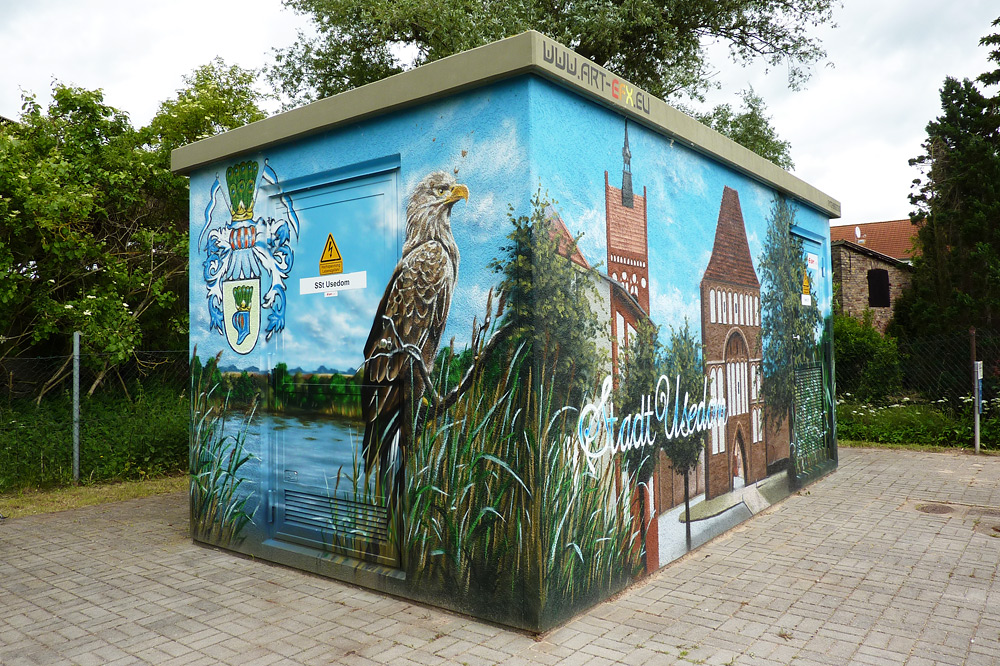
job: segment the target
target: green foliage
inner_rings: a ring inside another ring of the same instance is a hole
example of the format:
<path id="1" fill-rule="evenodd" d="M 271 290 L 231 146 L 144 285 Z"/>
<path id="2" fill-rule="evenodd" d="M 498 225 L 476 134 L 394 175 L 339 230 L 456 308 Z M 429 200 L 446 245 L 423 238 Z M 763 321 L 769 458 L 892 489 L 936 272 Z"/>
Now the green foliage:
<path id="1" fill-rule="evenodd" d="M 619 356 L 618 382 L 614 395 L 614 405 L 616 413 L 621 416 L 640 413 L 645 406 L 649 410 L 648 397 L 654 393 L 660 375 L 664 370 L 664 351 L 659 341 L 659 328 L 645 318 L 638 323 L 636 332 L 627 348 Z M 656 460 L 655 451 L 645 447 L 630 448 L 622 454 L 622 458 L 625 470 L 629 473 L 633 480 L 647 480 L 652 475 Z"/>
<path id="2" fill-rule="evenodd" d="M 72 330 L 82 330 L 85 351 L 111 355 L 113 361 L 123 361 L 143 338 L 138 319 L 149 310 L 151 315 L 175 299 L 165 283 L 183 269 L 186 246 L 181 236 L 164 227 L 150 212 L 143 187 L 152 167 L 137 148 L 138 137 L 124 114 L 104 104 L 101 93 L 55 84 L 51 105 L 45 113 L 32 97 L 26 97 L 21 121 L 0 131 L 0 228 L 5 229 L 0 244 L 0 262 L 7 276 L 0 288 L 0 357 L 32 349 L 37 353 L 66 353 Z"/>
<path id="3" fill-rule="evenodd" d="M 506 347 L 506 354 L 523 345 L 528 353 L 522 357 L 533 361 L 533 376 L 537 382 L 543 377 L 550 379 L 557 393 L 553 398 L 566 405 L 580 404 L 584 393 L 595 388 L 601 376 L 602 362 L 596 343 L 600 336 L 606 334 L 590 304 L 596 300 L 597 269 L 585 269 L 569 260 L 576 248 L 578 238 L 566 247 L 560 248 L 560 239 L 553 231 L 552 204 L 539 191 L 531 199 L 531 217 L 508 214 L 513 229 L 507 236 L 509 243 L 501 248 L 504 256 L 491 264 L 495 272 L 501 276 L 500 292 L 505 300 L 505 311 L 500 324 L 512 326 L 512 333 Z"/>
<path id="4" fill-rule="evenodd" d="M 305 375 L 299 371 L 290 375 L 286 363 L 278 363 L 272 371 L 269 379 L 270 389 L 267 393 L 267 409 L 278 411 L 289 409 L 301 409 L 328 414 L 357 418 L 361 416 L 360 390 L 360 375 L 349 376 L 337 373 L 329 374 L 313 374 Z M 227 375 L 224 384 L 227 391 L 232 392 L 234 402 L 240 393 L 238 387 L 243 380 L 242 375 L 234 377 Z M 258 376 L 260 383 L 251 382 L 259 398 L 264 395 L 264 376 Z"/>
<path id="5" fill-rule="evenodd" d="M 714 39 L 727 43 L 733 62 L 743 65 L 759 61 L 787 67 L 789 86 L 796 87 L 808 77 L 808 68 L 826 56 L 817 39 L 808 35 L 812 27 L 830 22 L 836 0 L 740 0 L 708 4 L 682 0 L 656 1 L 557 3 L 531 1 L 514 3 L 431 3 L 421 0 L 285 0 L 285 5 L 312 18 L 319 35 L 313 39 L 301 34 L 295 46 L 276 53 L 276 64 L 269 74 L 277 86 L 298 102 L 311 101 L 378 80 L 395 73 L 534 28 L 661 98 L 682 93 L 696 98 L 711 85 L 713 73 L 706 58 L 706 48 Z M 412 63 L 404 63 L 397 53 L 414 54 Z"/>
<path id="6" fill-rule="evenodd" d="M 159 155 L 169 158 L 170 150 L 266 118 L 260 104 L 275 95 L 261 93 L 256 89 L 257 73 L 235 65 L 229 66 L 220 58 L 216 58 L 208 64 L 198 67 L 190 74 L 183 77 L 185 87 L 177 91 L 176 96 L 161 103 L 156 115 L 144 132 Z"/>
<path id="7" fill-rule="evenodd" d="M 791 158 L 791 143 L 779 138 L 766 111 L 766 106 L 762 98 L 751 89 L 740 92 L 742 103 L 740 110 L 736 112 L 728 103 L 717 106 L 709 113 L 693 114 L 696 119 L 782 168 L 790 171 L 795 166 Z"/>
<path id="8" fill-rule="evenodd" d="M 781 425 L 792 412 L 795 396 L 795 368 L 814 359 L 816 334 L 822 321 L 816 300 L 806 307 L 801 301 L 802 287 L 807 264 L 801 240 L 790 233 L 795 219 L 795 209 L 783 198 L 776 198 L 769 218 L 767 234 L 759 263 L 759 273 L 762 286 L 761 300 L 762 392 L 767 409 L 764 417 L 773 425 Z"/>
<path id="9" fill-rule="evenodd" d="M 187 465 L 188 419 L 187 396 L 182 387 L 150 381 L 140 388 L 136 384 L 130 387 L 130 400 L 120 391 L 105 391 L 81 401 L 80 478 L 83 483 L 139 479 L 182 471 Z M 27 400 L 13 400 L 0 407 L 0 493 L 26 488 L 42 488 L 72 484 L 72 396 L 67 393 L 51 396 L 40 404 Z"/>
<path id="10" fill-rule="evenodd" d="M 547 376 L 542 382 L 531 381 L 532 364 L 520 358 L 528 352 L 523 347 L 511 356 L 497 382 L 480 375 L 449 413 L 416 426 L 414 451 L 408 460 L 404 563 L 408 578 L 425 590 L 459 598 L 469 610 L 505 621 L 546 627 L 627 584 L 641 568 L 643 552 L 633 541 L 639 526 L 633 524 L 630 491 L 616 493 L 613 473 L 593 474 L 574 447 L 577 410 L 560 406 L 556 382 Z"/>
<path id="11" fill-rule="evenodd" d="M 627 349 L 620 359 L 618 384 L 614 398 L 615 412 L 621 416 L 640 412 L 645 397 L 647 409 L 654 409 L 651 401 L 661 376 L 668 377 L 671 393 L 676 390 L 676 378 L 680 377 L 680 391 L 700 400 L 704 371 L 699 344 L 690 328 L 689 322 L 685 318 L 684 327 L 677 329 L 671 327 L 669 347 L 664 348 L 659 341 L 659 328 L 647 321 L 640 321 L 636 333 Z M 699 462 L 704 440 L 703 433 L 694 433 L 687 436 L 677 436 L 671 439 L 659 437 L 660 446 L 671 462 L 673 469 L 680 474 L 694 471 Z M 655 452 L 644 448 L 630 448 L 622 455 L 625 467 L 635 479 L 647 479 L 652 475 L 655 463 Z"/>
<path id="12" fill-rule="evenodd" d="M 916 403 L 905 397 L 896 403 L 880 406 L 875 406 L 851 400 L 840 402 L 837 406 L 837 423 L 838 437 L 847 440 L 894 444 L 915 444 L 970 448 L 974 446 L 973 398 L 965 396 L 956 407 L 951 406 L 946 398 L 928 403 Z M 1000 399 L 992 399 L 984 408 L 980 424 L 981 448 L 988 450 L 1000 450 Z"/>
<path id="13" fill-rule="evenodd" d="M 215 60 L 185 79 L 189 87 L 179 92 L 176 99 L 164 102 L 148 128 L 133 129 L 126 114 L 104 103 L 102 93 L 55 83 L 51 103 L 45 110 L 28 94 L 18 123 L 0 125 L 0 268 L 6 276 L 0 287 L 0 359 L 9 355 L 63 355 L 69 353 L 72 331 L 81 330 L 83 353 L 100 360 L 91 394 L 113 368 L 141 348 L 174 348 L 185 345 L 187 326 L 187 262 L 188 204 L 187 179 L 169 173 L 169 151 L 181 144 L 264 117 L 256 105 L 260 97 L 250 86 L 252 74 Z M 55 388 L 69 371 L 65 365 L 42 386 L 41 395 Z"/>
<path id="14" fill-rule="evenodd" d="M 701 345 L 696 339 L 686 317 L 683 327 L 678 329 L 671 328 L 670 346 L 663 363 L 663 374 L 674 380 L 680 376 L 680 391 L 689 393 L 695 402 L 700 399 L 705 373 L 704 366 L 701 355 Z M 704 433 L 694 433 L 687 436 L 677 436 L 670 440 L 663 440 L 661 446 L 671 462 L 673 469 L 678 473 L 686 475 L 695 470 L 699 463 L 705 437 Z"/>
<path id="15" fill-rule="evenodd" d="M 227 432 L 227 420 L 232 417 L 229 409 L 228 396 L 223 397 L 218 394 L 219 384 L 214 382 L 214 370 L 218 362 L 217 357 L 205 364 L 202 372 L 191 376 L 189 470 L 191 477 L 190 492 L 190 519 L 192 536 L 200 540 L 223 546 L 239 541 L 246 526 L 251 522 L 253 510 L 247 507 L 253 496 L 242 468 L 256 458 L 244 448 L 253 413 L 253 407 L 235 432 Z"/>
<path id="16" fill-rule="evenodd" d="M 995 33 L 981 38 L 979 42 L 980 46 L 989 46 L 994 47 L 987 57 L 988 60 L 998 65 L 998 69 L 983 73 L 976 79 L 985 85 L 995 85 L 1000 84 L 1000 33 Z M 1000 27 L 1000 17 L 992 22 L 992 28 Z"/>
<path id="17" fill-rule="evenodd" d="M 837 390 L 839 394 L 849 393 L 859 401 L 878 403 L 899 391 L 901 387 L 901 369 L 899 352 L 894 338 L 882 335 L 872 326 L 872 313 L 866 310 L 863 322 L 843 314 L 833 314 L 833 334 L 837 379 Z"/>
<path id="18" fill-rule="evenodd" d="M 909 162 L 923 174 L 915 180 L 910 202 L 915 208 L 910 219 L 919 226 L 916 243 L 919 254 L 915 257 L 912 284 L 897 304 L 892 331 L 901 337 L 916 335 L 932 335 L 955 330 L 966 330 L 971 326 L 991 328 L 1000 325 L 1000 201 L 1000 110 L 997 97 L 987 97 L 968 79 L 961 81 L 948 77 L 941 90 L 942 115 L 927 125 L 927 138 L 923 144 L 923 154 Z M 991 35 L 980 43 L 994 45 L 1000 43 L 1000 36 Z M 983 82 L 995 83 L 998 78 L 995 72 L 981 76 Z M 993 51 L 989 58 L 1000 64 L 1000 51 Z"/>

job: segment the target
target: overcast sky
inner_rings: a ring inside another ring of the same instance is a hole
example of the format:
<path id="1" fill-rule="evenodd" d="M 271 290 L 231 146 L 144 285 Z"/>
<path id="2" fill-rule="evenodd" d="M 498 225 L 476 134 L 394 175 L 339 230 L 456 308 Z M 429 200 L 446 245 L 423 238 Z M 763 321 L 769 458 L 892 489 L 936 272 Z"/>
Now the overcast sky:
<path id="1" fill-rule="evenodd" d="M 750 85 L 764 98 L 780 136 L 791 142 L 796 175 L 843 203 L 842 224 L 905 218 L 910 210 L 907 196 L 916 173 L 906 162 L 919 154 L 926 123 L 940 113 L 939 90 L 945 76 L 973 78 L 989 68 L 986 49 L 978 46 L 979 38 L 994 31 L 989 24 L 1000 15 L 997 0 L 878 0 L 845 0 L 845 6 L 835 12 L 837 26 L 818 29 L 829 56 L 828 64 L 817 67 L 803 91 L 788 91 L 784 70 L 740 69 L 720 57 L 713 62 L 724 89 L 710 100 L 738 105 L 736 92 Z M 106 102 L 128 112 L 134 125 L 146 124 L 161 102 L 183 86 L 181 77 L 216 56 L 250 69 L 268 64 L 273 48 L 292 44 L 298 28 L 309 30 L 308 20 L 283 8 L 279 0 L 174 0 L 168 3 L 130 0 L 0 0 L 0 37 L 6 61 L 0 71 L 0 115 L 15 119 L 20 113 L 22 91 L 34 92 L 45 102 L 53 79 L 88 88 L 103 88 Z"/>

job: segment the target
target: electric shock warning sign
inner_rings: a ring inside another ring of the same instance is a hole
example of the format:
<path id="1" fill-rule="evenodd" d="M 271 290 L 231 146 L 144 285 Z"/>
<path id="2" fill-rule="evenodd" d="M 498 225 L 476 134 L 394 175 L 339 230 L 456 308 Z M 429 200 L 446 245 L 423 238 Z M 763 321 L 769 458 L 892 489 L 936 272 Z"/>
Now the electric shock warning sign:
<path id="1" fill-rule="evenodd" d="M 321 276 L 328 275 L 339 274 L 343 272 L 343 258 L 331 232 L 326 241 L 319 263 L 319 272 Z"/>
<path id="2" fill-rule="evenodd" d="M 308 294 L 322 294 L 327 297 L 336 297 L 339 291 L 355 289 L 367 289 L 367 271 L 348 273 L 343 273 L 343 258 L 332 233 L 329 233 L 319 261 L 319 276 L 300 278 L 299 293 L 303 295 Z"/>

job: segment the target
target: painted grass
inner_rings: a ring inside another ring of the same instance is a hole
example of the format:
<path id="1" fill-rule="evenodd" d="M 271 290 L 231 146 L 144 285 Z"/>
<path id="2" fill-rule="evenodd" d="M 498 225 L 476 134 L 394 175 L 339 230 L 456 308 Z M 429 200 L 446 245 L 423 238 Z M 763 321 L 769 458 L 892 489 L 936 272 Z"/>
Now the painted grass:
<path id="1" fill-rule="evenodd" d="M 491 384 L 479 378 L 446 416 L 427 423 L 417 430 L 415 451 L 409 461 L 404 563 L 408 578 L 421 587 L 440 590 L 475 613 L 503 621 L 518 620 L 535 626 L 549 624 L 629 583 L 641 569 L 643 554 L 630 506 L 633 494 L 627 487 L 618 494 L 611 471 L 592 473 L 574 445 L 577 409 L 555 404 L 552 383 L 518 375 L 525 366 L 515 355 L 501 381 Z"/>
<path id="2" fill-rule="evenodd" d="M 192 535 L 197 539 L 225 547 L 239 540 L 243 531 L 252 519 L 252 511 L 247 508 L 252 495 L 241 488 L 246 480 L 240 469 L 255 458 L 244 447 L 253 412 L 252 408 L 236 434 L 226 434 L 226 420 L 231 417 L 228 407 L 228 397 L 222 399 L 212 396 L 218 385 L 206 387 L 205 380 L 211 381 L 213 367 L 210 361 L 206 368 L 193 373 L 191 399 L 191 443 L 189 452 L 190 490 L 190 516 Z"/>

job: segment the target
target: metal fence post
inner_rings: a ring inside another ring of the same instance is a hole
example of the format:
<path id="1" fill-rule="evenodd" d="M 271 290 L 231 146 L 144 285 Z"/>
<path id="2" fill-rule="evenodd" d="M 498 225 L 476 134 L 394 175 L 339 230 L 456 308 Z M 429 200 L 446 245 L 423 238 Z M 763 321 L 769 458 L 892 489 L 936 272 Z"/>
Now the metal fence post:
<path id="1" fill-rule="evenodd" d="M 973 379 L 973 391 L 974 403 L 973 408 L 975 453 L 979 455 L 980 449 L 980 420 L 981 398 L 980 390 L 981 368 L 981 364 L 977 363 L 976 356 L 976 331 L 974 326 L 969 326 L 971 362 Z"/>
<path id="2" fill-rule="evenodd" d="M 80 332 L 76 330 L 73 334 L 73 484 L 79 484 L 80 432 Z"/>

